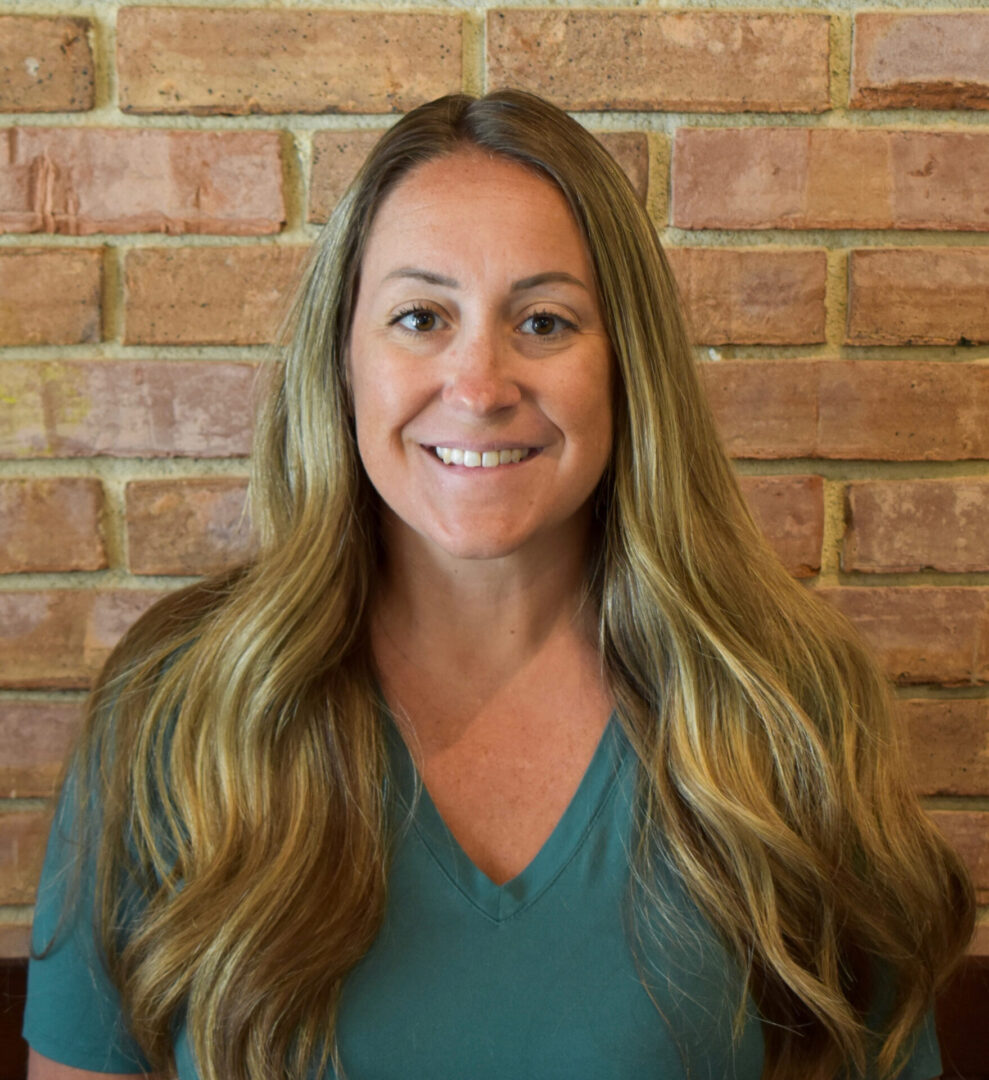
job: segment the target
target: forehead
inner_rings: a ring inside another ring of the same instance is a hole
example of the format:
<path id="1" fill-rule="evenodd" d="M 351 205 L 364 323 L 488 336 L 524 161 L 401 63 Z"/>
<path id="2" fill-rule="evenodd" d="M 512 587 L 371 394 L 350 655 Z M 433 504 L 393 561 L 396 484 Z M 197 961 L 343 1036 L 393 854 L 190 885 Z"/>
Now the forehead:
<path id="1" fill-rule="evenodd" d="M 560 189 L 547 177 L 510 159 L 475 149 L 465 149 L 425 163 L 410 171 L 384 199 L 373 220 L 361 268 L 372 278 L 377 270 L 387 273 L 395 259 L 407 264 L 423 257 L 469 263 L 483 260 L 487 265 L 508 262 L 534 264 L 534 271 L 563 268 L 592 277 L 586 242 Z M 564 265 L 542 266 L 548 259 Z"/>

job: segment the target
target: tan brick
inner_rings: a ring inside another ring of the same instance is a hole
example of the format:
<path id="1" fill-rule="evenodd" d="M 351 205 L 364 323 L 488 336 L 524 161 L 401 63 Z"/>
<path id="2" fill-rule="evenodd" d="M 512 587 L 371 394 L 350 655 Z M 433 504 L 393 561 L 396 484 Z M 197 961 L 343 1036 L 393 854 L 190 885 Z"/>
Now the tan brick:
<path id="1" fill-rule="evenodd" d="M 826 254 L 822 251 L 808 250 L 773 251 L 702 248 L 679 248 L 667 251 L 690 321 L 693 339 L 702 344 L 806 344 L 825 341 Z"/>
<path id="2" fill-rule="evenodd" d="M 0 479 L 0 573 L 89 570 L 98 570 L 108 565 L 100 524 L 103 501 L 103 488 L 99 480 L 91 478 L 27 478 L 23 479 Z"/>
<path id="3" fill-rule="evenodd" d="M 94 456 L 128 457 L 217 457 L 244 456 L 249 453 L 253 420 L 252 392 L 258 368 L 246 363 L 178 361 L 71 361 L 19 364 L 11 362 L 0 366 L 0 457 L 78 457 Z"/>
<path id="4" fill-rule="evenodd" d="M 254 552 L 245 503 L 247 489 L 247 479 L 223 478 L 141 481 L 130 482 L 125 489 L 128 539 L 128 565 L 133 574 L 190 575 L 214 573 L 245 561 Z"/>
<path id="5" fill-rule="evenodd" d="M 101 339 L 102 253 L 98 250 L 73 249 L 69 250 L 0 248 L 0 346 L 45 344 L 60 345 L 96 342 Z"/>
<path id="6" fill-rule="evenodd" d="M 929 479 L 906 481 L 864 481 L 850 484 L 847 489 L 849 527 L 844 538 L 842 565 L 845 570 L 869 572 L 908 572 L 929 569 L 948 572 L 989 571 L 989 480 L 967 479 Z"/>
<path id="7" fill-rule="evenodd" d="M 1 15 L 0 20 L 0 113 L 25 112 L 77 111 L 92 109 L 94 102 L 94 64 L 88 40 L 89 20 L 80 18 Z"/>
<path id="8" fill-rule="evenodd" d="M 853 108 L 883 108 L 914 107 L 928 109 L 962 108 L 989 109 L 989 13 L 970 10 L 956 12 L 916 13 L 878 12 L 857 14 L 855 20 L 850 103 Z"/>
<path id="9" fill-rule="evenodd" d="M 573 11 L 508 9 L 489 12 L 487 40 L 488 85 L 515 86 L 535 92 L 570 110 L 652 110 L 817 112 L 829 109 L 829 18 L 823 15 L 740 12 Z"/>
<path id="10" fill-rule="evenodd" d="M 140 614 L 164 594 L 159 592 L 128 590 L 89 591 L 64 589 L 47 591 L 0 591 L 0 654 L 5 658 L 0 674 L 0 688 L 82 688 L 88 686 L 123 633 Z"/>
<path id="11" fill-rule="evenodd" d="M 81 726 L 83 711 L 82 702 L 26 701 L 2 700 L 0 704 L 0 796 L 14 798 L 51 796 L 59 778 L 65 758 Z"/>
<path id="12" fill-rule="evenodd" d="M 849 278 L 849 304 L 846 343 L 856 345 L 917 344 L 942 345 L 989 343 L 989 248 L 960 248 L 940 249 L 919 248 L 854 251 L 851 256 Z"/>
<path id="13" fill-rule="evenodd" d="M 890 676 L 901 684 L 934 683 L 945 685 L 963 685 L 989 682 L 989 588 L 912 586 L 908 587 L 823 587 L 816 591 L 851 619 L 875 651 Z"/>
<path id="14" fill-rule="evenodd" d="M 35 811 L 0 813 L 0 904 L 25 904 L 33 902 L 43 860 L 50 822 L 50 813 Z"/>
<path id="15" fill-rule="evenodd" d="M 676 135 L 673 171 L 673 221 L 679 227 L 743 229 L 782 228 L 806 229 L 817 228 L 989 230 L 989 200 L 982 197 L 989 168 L 989 135 L 983 133 L 785 128 L 707 129 L 680 129 Z"/>
<path id="16" fill-rule="evenodd" d="M 461 16 L 418 12 L 267 10 L 223 10 L 198 8 L 131 7 L 121 9 L 117 21 L 117 53 L 121 108 L 131 112 L 218 114 L 277 113 L 384 113 L 405 111 L 443 94 L 462 89 Z"/>
<path id="17" fill-rule="evenodd" d="M 0 959 L 22 959 L 28 957 L 30 948 L 30 926 L 12 923 L 10 924 L 0 924 Z"/>
<path id="18" fill-rule="evenodd" d="M 370 151 L 383 134 L 381 129 L 361 129 L 348 131 L 319 131 L 313 137 L 308 219 L 313 222 L 325 222 L 342 196 Z"/>
<path id="19" fill-rule="evenodd" d="M 956 810 L 929 810 L 928 815 L 961 856 L 968 868 L 975 886 L 977 901 L 981 904 L 989 903 L 989 812 Z"/>
<path id="20" fill-rule="evenodd" d="M 917 699 L 898 701 L 897 713 L 904 732 L 913 783 L 918 793 L 925 795 L 947 795 L 980 796 L 989 795 L 989 700 L 943 700 Z"/>
<path id="21" fill-rule="evenodd" d="M 276 132 L 218 132 L 32 127 L 0 131 L 0 232 L 48 232 L 72 234 L 159 232 L 257 235 L 278 232 L 285 221 L 279 136 Z"/>
<path id="22" fill-rule="evenodd" d="M 308 248 L 270 245 L 190 248 L 138 249 L 127 254 L 125 265 L 126 308 L 124 341 L 129 344 L 263 344 L 272 342 L 290 307 Z"/>
<path id="23" fill-rule="evenodd" d="M 954 364 L 904 361 L 778 360 L 769 361 L 745 360 L 702 364 L 700 369 L 727 448 L 734 457 L 764 459 L 799 457 L 906 461 L 917 460 L 945 461 L 989 458 L 989 364 L 979 362 Z"/>
<path id="24" fill-rule="evenodd" d="M 819 572 L 823 535 L 824 510 L 823 503 L 823 481 L 821 477 L 787 475 L 774 477 L 740 476 L 740 485 L 753 517 L 788 570 L 799 578 L 811 576 Z"/>

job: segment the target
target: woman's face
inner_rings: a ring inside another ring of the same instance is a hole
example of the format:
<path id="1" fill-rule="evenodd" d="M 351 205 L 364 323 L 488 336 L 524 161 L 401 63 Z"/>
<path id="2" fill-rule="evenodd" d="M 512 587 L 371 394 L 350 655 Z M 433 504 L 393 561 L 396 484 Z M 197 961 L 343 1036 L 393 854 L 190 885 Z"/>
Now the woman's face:
<path id="1" fill-rule="evenodd" d="M 373 223 L 362 265 L 348 353 L 360 454 L 368 476 L 391 513 L 388 523 L 390 540 L 425 542 L 456 558 L 489 559 L 510 555 L 536 543 L 582 543 L 586 535 L 589 499 L 607 464 L 612 440 L 610 347 L 602 321 L 589 252 L 563 196 L 553 183 L 513 162 L 475 150 L 464 150 L 414 168 L 384 200 Z"/>

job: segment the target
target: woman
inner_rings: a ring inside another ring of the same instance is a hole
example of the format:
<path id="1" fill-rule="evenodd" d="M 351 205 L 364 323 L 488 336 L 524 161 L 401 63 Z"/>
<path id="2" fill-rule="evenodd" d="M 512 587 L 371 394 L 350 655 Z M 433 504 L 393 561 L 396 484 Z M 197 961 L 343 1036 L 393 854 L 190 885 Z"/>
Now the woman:
<path id="1" fill-rule="evenodd" d="M 700 392 L 668 267 L 623 174 L 580 126 L 537 98 L 508 92 L 437 100 L 404 118 L 382 138 L 319 242 L 296 313 L 294 336 L 263 421 L 252 494 L 262 547 L 251 566 L 163 601 L 122 642 L 98 686 L 54 832 L 40 896 L 26 1029 L 35 1080 L 151 1070 L 211 1080 L 284 1076 L 538 1078 L 935 1076 L 940 1070 L 928 1009 L 972 930 L 972 892 L 960 864 L 923 818 L 900 773 L 885 685 L 845 624 L 787 576 L 752 524 Z"/>

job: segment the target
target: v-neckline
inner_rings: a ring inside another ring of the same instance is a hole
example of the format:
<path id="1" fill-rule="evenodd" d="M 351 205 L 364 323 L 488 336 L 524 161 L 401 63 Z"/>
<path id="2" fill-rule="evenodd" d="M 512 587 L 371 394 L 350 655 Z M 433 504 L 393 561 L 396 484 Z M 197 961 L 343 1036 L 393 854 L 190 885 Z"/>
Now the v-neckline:
<path id="1" fill-rule="evenodd" d="M 473 905 L 494 922 L 504 922 L 532 904 L 553 882 L 565 868 L 583 843 L 628 757 L 629 744 L 615 715 L 611 715 L 589 763 L 569 803 L 547 839 L 528 865 L 517 875 L 500 885 L 491 880 L 469 857 L 446 824 L 419 775 L 412 757 L 391 715 L 387 712 L 385 725 L 389 738 L 395 783 L 405 809 L 412 808 L 417 782 L 420 790 L 419 802 L 412 820 L 414 828 L 436 863 L 457 890 Z"/>

